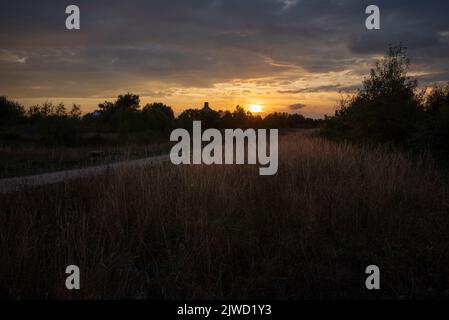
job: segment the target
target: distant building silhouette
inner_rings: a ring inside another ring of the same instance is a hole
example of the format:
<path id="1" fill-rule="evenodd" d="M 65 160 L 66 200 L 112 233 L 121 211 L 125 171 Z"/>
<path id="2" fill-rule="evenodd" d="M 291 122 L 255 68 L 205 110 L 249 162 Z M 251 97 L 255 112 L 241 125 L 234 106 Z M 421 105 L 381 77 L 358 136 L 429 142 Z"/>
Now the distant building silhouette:
<path id="1" fill-rule="evenodd" d="M 204 105 L 204 106 L 202 110 L 204 112 L 208 112 L 206 113 L 210 112 L 214 112 L 213 111 L 209 106 L 209 102 L 205 102 Z"/>

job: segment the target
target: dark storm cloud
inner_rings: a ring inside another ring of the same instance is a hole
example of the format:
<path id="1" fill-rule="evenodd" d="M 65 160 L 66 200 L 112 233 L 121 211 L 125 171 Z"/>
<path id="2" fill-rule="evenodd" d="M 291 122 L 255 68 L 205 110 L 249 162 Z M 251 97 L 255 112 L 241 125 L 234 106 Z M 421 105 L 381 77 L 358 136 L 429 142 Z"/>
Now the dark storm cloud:
<path id="1" fill-rule="evenodd" d="M 449 1 L 429 0 L 396 1 L 378 0 L 374 2 L 381 8 L 381 31 L 369 31 L 365 29 L 365 8 L 373 1 L 347 0 L 304 0 L 292 1 L 270 0 L 137 0 L 124 1 L 112 0 L 79 0 L 74 2 L 81 7 L 81 30 L 72 33 L 64 29 L 66 1 L 43 0 L 39 1 L 17 0 L 0 2 L 0 86 L 6 93 L 30 96 L 61 95 L 91 96 L 103 91 L 153 80 L 162 81 L 181 87 L 206 87 L 231 80 L 275 76 L 289 70 L 304 70 L 308 72 L 322 72 L 339 71 L 353 68 L 361 58 L 384 53 L 390 43 L 402 42 L 409 47 L 410 55 L 418 67 L 429 72 L 423 79 L 449 79 L 449 28 Z M 296 92 L 327 91 L 339 89 L 336 85 L 318 88 L 299 88 Z"/>

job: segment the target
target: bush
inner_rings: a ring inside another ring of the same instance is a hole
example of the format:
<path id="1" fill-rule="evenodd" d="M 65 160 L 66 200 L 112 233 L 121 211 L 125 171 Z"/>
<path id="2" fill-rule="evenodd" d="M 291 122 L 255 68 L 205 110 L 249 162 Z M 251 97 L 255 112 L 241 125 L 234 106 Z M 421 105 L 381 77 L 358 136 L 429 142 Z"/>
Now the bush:
<path id="1" fill-rule="evenodd" d="M 23 106 L 16 102 L 9 100 L 4 96 L 0 96 L 0 126 L 2 127 L 11 126 L 23 122 L 25 118 L 25 110 Z"/>
<path id="2" fill-rule="evenodd" d="M 381 61 L 377 62 L 370 74 L 363 82 L 363 88 L 358 90 L 354 96 L 342 99 L 334 117 L 327 118 L 324 127 L 324 134 L 361 142 L 382 143 L 391 143 L 397 145 L 409 145 L 412 137 L 418 126 L 419 122 L 423 117 L 423 104 L 424 92 L 418 90 L 418 81 L 407 76 L 410 62 L 406 54 L 406 49 L 402 45 L 395 47 L 391 47 L 387 56 Z"/>

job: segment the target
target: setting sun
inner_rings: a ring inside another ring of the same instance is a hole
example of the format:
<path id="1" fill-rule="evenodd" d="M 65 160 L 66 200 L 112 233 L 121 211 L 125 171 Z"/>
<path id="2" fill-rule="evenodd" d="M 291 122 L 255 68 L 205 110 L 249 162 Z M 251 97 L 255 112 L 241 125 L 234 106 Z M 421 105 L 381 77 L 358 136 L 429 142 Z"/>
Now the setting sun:
<path id="1" fill-rule="evenodd" d="M 263 111 L 263 107 L 261 105 L 257 105 L 253 104 L 255 105 L 250 105 L 249 107 L 249 111 L 253 113 L 259 113 Z"/>

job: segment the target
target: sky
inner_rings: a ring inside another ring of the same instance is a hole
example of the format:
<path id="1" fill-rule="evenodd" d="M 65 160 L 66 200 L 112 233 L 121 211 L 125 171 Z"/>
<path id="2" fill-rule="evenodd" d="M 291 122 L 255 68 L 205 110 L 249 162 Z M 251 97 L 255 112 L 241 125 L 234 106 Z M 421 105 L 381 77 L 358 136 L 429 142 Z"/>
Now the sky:
<path id="1" fill-rule="evenodd" d="M 168 104 L 178 113 L 187 108 L 200 107 L 208 100 L 213 109 L 232 109 L 238 104 L 248 107 L 253 104 L 262 105 L 265 112 L 297 112 L 314 118 L 333 113 L 341 93 L 352 92 L 359 86 L 375 60 L 381 58 L 388 49 L 389 44 L 403 43 L 408 49 L 412 64 L 411 74 L 419 79 L 422 86 L 449 80 L 449 0 L 369 0 L 127 0 L 73 0 L 69 1 L 51 0 L 0 0 L 0 94 L 19 101 L 28 106 L 48 100 L 55 102 L 80 103 L 85 113 L 94 110 L 99 103 L 129 92 L 141 95 L 142 104 L 158 101 Z M 381 30 L 367 30 L 365 26 L 365 7 L 376 4 L 381 10 Z M 81 29 L 69 31 L 65 26 L 65 8 L 72 4 L 78 5 L 81 12 Z"/>

